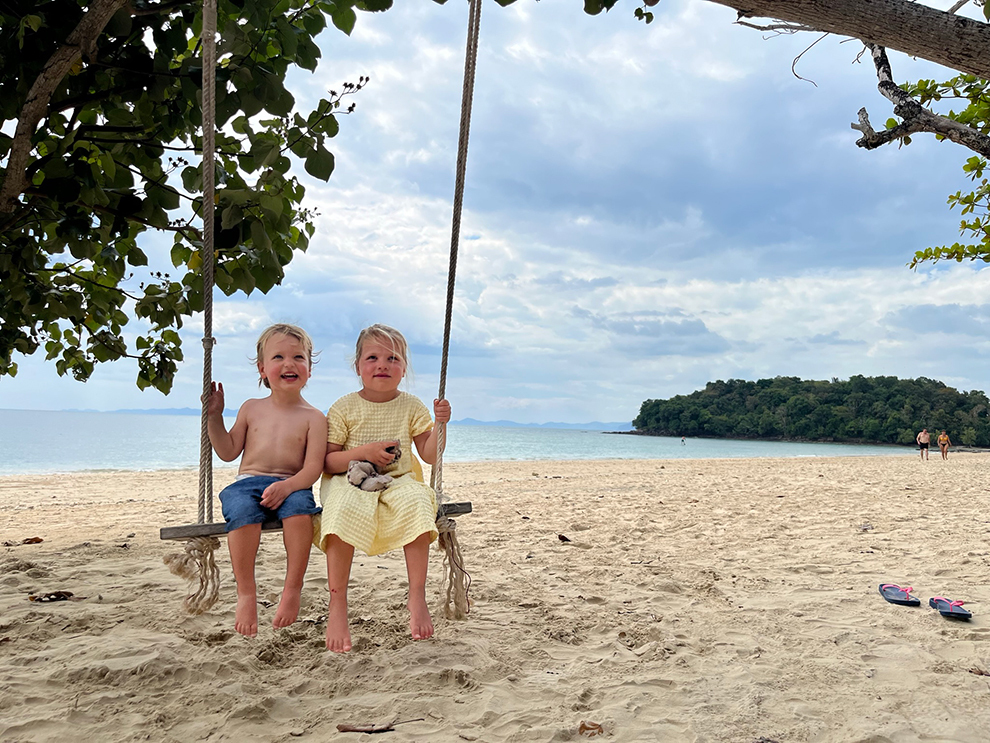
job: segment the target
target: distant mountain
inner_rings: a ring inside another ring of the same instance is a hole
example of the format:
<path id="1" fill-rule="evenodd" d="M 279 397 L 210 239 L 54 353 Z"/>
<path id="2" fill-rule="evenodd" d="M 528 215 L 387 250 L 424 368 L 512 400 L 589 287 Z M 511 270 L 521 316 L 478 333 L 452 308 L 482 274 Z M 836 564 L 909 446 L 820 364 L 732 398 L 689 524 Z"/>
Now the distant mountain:
<path id="1" fill-rule="evenodd" d="M 597 421 L 586 423 L 575 423 L 553 422 L 539 424 L 533 423 L 520 423 L 508 420 L 488 421 L 482 421 L 471 418 L 467 418 L 451 422 L 455 425 L 529 428 L 571 429 L 578 430 L 611 431 L 632 431 L 633 427 L 630 422 L 614 422 L 608 423 Z"/>
<path id="2" fill-rule="evenodd" d="M 199 408 L 187 408 L 140 409 L 119 409 L 110 412 L 119 413 L 158 415 L 200 415 L 201 411 Z"/>
<path id="3" fill-rule="evenodd" d="M 594 421 L 586 423 L 567 423 L 563 422 L 533 423 L 520 423 L 508 420 L 488 421 L 483 421 L 471 418 L 466 418 L 451 422 L 457 425 L 526 428 L 566 429 L 577 430 L 606 431 L 618 431 L 622 432 L 634 430 L 631 422 L 606 422 Z M 164 408 L 162 409 L 119 409 L 107 412 L 114 413 L 152 415 L 178 415 L 199 416 L 201 411 L 197 408 Z M 235 417 L 238 411 L 227 408 L 224 412 L 225 417 Z M 69 410 L 65 412 L 100 412 L 94 411 Z"/>
<path id="4" fill-rule="evenodd" d="M 119 409 L 106 412 L 113 413 L 150 415 L 166 415 L 197 416 L 201 416 L 201 409 L 197 408 L 187 408 L 140 409 Z M 237 413 L 237 409 L 224 409 L 224 417 L 236 417 Z M 70 410 L 69 412 L 100 412 L 98 411 L 80 411 Z"/>

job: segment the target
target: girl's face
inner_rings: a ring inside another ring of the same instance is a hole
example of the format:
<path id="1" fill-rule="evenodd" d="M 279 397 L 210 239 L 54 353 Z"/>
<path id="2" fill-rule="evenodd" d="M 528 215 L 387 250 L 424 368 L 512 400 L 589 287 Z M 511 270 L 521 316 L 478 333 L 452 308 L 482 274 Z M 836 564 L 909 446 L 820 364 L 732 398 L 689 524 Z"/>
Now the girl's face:
<path id="1" fill-rule="evenodd" d="M 405 373 L 406 365 L 404 361 L 390 343 L 384 343 L 372 336 L 363 343 L 358 361 L 358 372 L 362 381 L 366 399 L 374 401 L 389 401 L 398 395 L 398 387 Z"/>

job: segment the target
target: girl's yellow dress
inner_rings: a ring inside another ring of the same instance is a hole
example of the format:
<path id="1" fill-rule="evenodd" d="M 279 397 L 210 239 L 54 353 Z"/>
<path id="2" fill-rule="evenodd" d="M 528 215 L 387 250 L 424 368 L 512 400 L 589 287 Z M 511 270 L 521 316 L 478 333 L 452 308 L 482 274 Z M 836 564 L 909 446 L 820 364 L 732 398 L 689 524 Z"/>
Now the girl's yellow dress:
<path id="1" fill-rule="evenodd" d="M 373 442 L 399 440 L 402 454 L 399 460 L 382 471 L 394 479 L 386 490 L 368 493 L 350 484 L 345 474 L 323 475 L 320 485 L 320 498 L 324 512 L 314 518 L 314 544 L 325 552 L 327 538 L 331 533 L 369 555 L 378 555 L 406 545 L 424 533 L 429 533 L 431 543 L 439 536 L 436 526 L 437 502 L 435 491 L 423 482 L 423 471 L 414 453 L 413 438 L 433 428 L 433 422 L 427 407 L 415 396 L 402 391 L 394 400 L 383 403 L 369 402 L 355 392 L 340 398 L 328 411 L 328 442 L 342 445 L 345 451 Z"/>

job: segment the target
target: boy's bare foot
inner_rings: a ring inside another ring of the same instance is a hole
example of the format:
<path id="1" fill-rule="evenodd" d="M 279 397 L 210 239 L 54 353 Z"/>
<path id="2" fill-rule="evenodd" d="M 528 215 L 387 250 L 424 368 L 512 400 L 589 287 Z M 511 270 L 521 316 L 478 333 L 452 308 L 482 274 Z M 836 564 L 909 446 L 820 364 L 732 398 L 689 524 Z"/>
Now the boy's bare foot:
<path id="1" fill-rule="evenodd" d="M 252 594 L 250 595 L 238 595 L 235 617 L 235 630 L 239 633 L 247 637 L 253 637 L 257 635 L 258 629 L 257 604 L 256 596 Z"/>
<path id="2" fill-rule="evenodd" d="M 352 647 L 348 624 L 347 611 L 347 605 L 343 600 L 330 602 L 328 613 L 326 639 L 326 648 L 334 652 L 340 653 L 350 651 Z"/>
<path id="3" fill-rule="evenodd" d="M 408 607 L 410 614 L 410 629 L 412 640 L 420 640 L 427 639 L 433 636 L 434 632 L 434 627 L 425 597 L 409 597 Z"/>
<path id="4" fill-rule="evenodd" d="M 277 611 L 272 623 L 273 627 L 277 629 L 287 627 L 294 623 L 297 619 L 301 601 L 301 589 L 296 589 L 284 588 L 281 597 Z"/>

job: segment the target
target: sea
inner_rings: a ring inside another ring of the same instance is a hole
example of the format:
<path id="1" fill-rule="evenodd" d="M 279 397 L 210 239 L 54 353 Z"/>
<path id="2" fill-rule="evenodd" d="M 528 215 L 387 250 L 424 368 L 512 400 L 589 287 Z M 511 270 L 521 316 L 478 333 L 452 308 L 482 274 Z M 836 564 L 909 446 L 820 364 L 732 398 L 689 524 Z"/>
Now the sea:
<path id="1" fill-rule="evenodd" d="M 191 468 L 199 466 L 200 417 L 194 415 L 59 411 L 0 410 L 0 475 L 58 473 L 88 471 L 138 471 Z M 448 428 L 444 462 L 527 460 L 660 459 L 699 459 L 856 456 L 893 456 L 915 454 L 914 448 L 887 446 L 708 439 L 654 437 L 589 430 L 450 424 Z M 225 465 L 215 458 L 215 466 Z"/>

